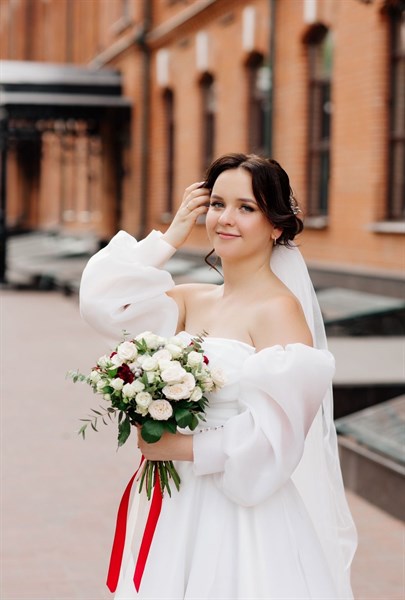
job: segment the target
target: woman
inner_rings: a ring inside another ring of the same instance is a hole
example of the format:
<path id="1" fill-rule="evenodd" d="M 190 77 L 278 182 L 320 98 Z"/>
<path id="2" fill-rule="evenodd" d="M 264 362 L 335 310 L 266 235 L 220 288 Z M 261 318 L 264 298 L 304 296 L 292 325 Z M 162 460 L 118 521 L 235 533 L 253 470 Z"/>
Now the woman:
<path id="1" fill-rule="evenodd" d="M 127 525 L 126 544 L 116 595 L 117 599 L 308 599 L 352 599 L 349 572 L 357 538 L 344 495 L 332 416 L 331 380 L 335 364 L 327 348 L 320 311 L 302 257 L 291 241 L 302 229 L 287 175 L 277 162 L 253 155 L 231 154 L 214 161 L 204 182 L 190 185 L 171 225 L 163 236 L 155 231 L 139 244 L 124 231 L 116 235 L 107 247 L 92 258 L 84 271 L 81 288 L 81 312 L 91 325 L 116 342 L 124 328 L 134 334 L 147 329 L 164 336 L 180 333 L 186 339 L 207 331 L 204 346 L 212 365 L 222 367 L 228 381 L 221 390 L 210 395 L 206 424 L 192 436 L 187 430 L 165 435 L 155 444 L 146 444 L 139 435 L 138 444 L 145 458 L 152 460 L 175 460 L 182 482 L 180 490 L 164 500 L 138 593 L 132 581 L 149 504 L 133 490 L 133 506 Z M 208 237 L 223 266 L 223 285 L 199 284 L 174 285 L 170 275 L 159 267 L 186 241 L 198 217 L 205 214 Z"/>

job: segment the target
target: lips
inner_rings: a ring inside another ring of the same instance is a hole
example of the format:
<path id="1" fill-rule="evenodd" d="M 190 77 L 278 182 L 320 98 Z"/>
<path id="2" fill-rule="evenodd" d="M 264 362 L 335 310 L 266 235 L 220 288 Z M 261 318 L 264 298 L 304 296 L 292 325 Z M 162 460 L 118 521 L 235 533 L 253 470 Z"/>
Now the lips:
<path id="1" fill-rule="evenodd" d="M 217 234 L 217 235 L 223 239 L 232 239 L 239 238 L 240 236 L 236 234 L 232 234 L 227 232 L 218 231 Z"/>

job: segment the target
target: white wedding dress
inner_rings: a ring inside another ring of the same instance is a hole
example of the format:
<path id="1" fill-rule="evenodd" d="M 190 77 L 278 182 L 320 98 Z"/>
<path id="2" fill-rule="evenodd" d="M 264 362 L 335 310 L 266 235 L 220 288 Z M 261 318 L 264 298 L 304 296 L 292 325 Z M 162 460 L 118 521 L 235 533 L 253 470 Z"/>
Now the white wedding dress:
<path id="1" fill-rule="evenodd" d="M 227 383 L 222 389 L 210 395 L 206 422 L 201 425 L 204 431 L 193 433 L 194 462 L 176 462 L 181 479 L 180 492 L 173 489 L 171 497 L 165 495 L 140 587 L 137 593 L 133 581 L 135 565 L 149 507 L 146 497 L 133 486 L 131 508 L 127 526 L 125 549 L 115 599 L 120 600 L 195 600 L 199 599 L 224 600 L 273 600 L 352 599 L 348 572 L 354 548 L 349 549 L 346 557 L 329 557 L 292 477 L 303 455 L 308 431 L 316 426 L 322 402 L 334 372 L 334 361 L 330 352 L 298 344 L 266 348 L 258 352 L 251 346 L 237 340 L 208 337 L 202 343 L 212 366 L 217 366 L 225 372 Z M 159 268 L 175 251 L 154 232 L 139 244 L 128 234 L 120 231 L 108 246 L 91 259 L 83 274 L 81 289 L 81 311 L 84 318 L 116 346 L 124 329 L 134 334 L 149 330 L 164 336 L 174 335 L 177 323 L 177 305 L 165 292 L 173 286 L 171 275 Z M 187 341 L 192 337 L 184 331 L 181 335 Z"/>

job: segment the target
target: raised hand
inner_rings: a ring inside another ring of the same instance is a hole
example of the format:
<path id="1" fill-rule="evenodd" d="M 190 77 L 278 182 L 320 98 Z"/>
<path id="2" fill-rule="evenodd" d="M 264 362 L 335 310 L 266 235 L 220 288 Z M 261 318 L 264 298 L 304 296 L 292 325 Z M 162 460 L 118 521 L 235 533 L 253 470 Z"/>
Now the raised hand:
<path id="1" fill-rule="evenodd" d="M 169 228 L 163 236 L 163 239 L 177 249 L 185 242 L 193 228 L 198 217 L 206 213 L 208 209 L 210 193 L 207 188 L 201 188 L 202 182 L 198 182 L 192 184 L 186 188 L 181 204 Z"/>

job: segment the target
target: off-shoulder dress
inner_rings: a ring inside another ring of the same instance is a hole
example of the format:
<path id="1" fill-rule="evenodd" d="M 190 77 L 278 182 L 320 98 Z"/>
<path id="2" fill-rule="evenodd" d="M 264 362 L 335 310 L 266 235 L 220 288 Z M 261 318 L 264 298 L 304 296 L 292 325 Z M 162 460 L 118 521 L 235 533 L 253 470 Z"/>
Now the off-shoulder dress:
<path id="1" fill-rule="evenodd" d="M 139 591 L 135 589 L 133 580 L 135 564 L 148 510 L 148 500 L 134 488 L 132 495 L 132 508 L 128 518 L 125 550 L 115 599 L 192 600 L 202 599 L 229 600 L 247 599 L 286 600 L 333 599 L 342 598 L 315 529 L 291 477 L 303 454 L 306 437 L 334 373 L 334 359 L 328 351 L 315 349 L 299 343 L 266 348 L 257 352 L 254 347 L 238 340 L 208 336 L 203 343 L 211 365 L 220 367 L 226 375 L 226 386 L 210 395 L 204 431 L 193 434 L 194 461 L 175 463 L 182 481 L 180 491 L 165 496 Z M 162 268 L 175 250 L 154 231 L 140 243 L 125 232 L 119 232 L 108 246 L 91 258 L 83 274 L 80 293 L 82 316 L 97 330 L 114 343 L 120 340 L 123 328 L 135 335 L 147 329 L 163 336 L 175 335 L 178 315 L 177 305 L 166 293 L 174 284 L 170 274 Z M 186 341 L 191 338 L 189 333 L 181 332 Z"/>

